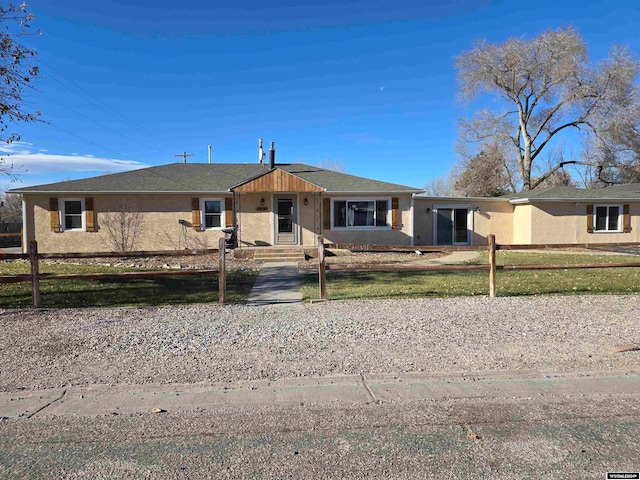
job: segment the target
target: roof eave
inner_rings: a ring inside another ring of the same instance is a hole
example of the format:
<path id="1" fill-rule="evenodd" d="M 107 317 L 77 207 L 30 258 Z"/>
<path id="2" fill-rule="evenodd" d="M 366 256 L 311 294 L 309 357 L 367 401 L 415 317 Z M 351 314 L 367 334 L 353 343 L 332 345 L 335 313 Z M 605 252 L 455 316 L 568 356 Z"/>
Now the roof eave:
<path id="1" fill-rule="evenodd" d="M 49 190 L 45 191 L 41 190 L 29 190 L 15 189 L 6 192 L 6 193 L 19 194 L 39 194 L 62 195 L 60 194 L 69 195 L 89 195 L 112 194 L 146 194 L 185 194 L 189 195 L 194 194 L 219 195 L 224 194 L 230 195 L 229 194 L 234 193 L 228 190 L 220 191 L 196 191 L 192 190 L 186 191 L 121 191 L 114 190 L 106 191 L 89 190 L 87 191 L 83 190 L 71 191 Z"/>
<path id="2" fill-rule="evenodd" d="M 413 194 L 423 192 L 423 190 L 411 190 L 393 191 L 379 190 L 367 191 L 363 190 L 351 191 L 333 191 L 327 190 L 325 191 L 327 194 L 336 195 L 372 195 L 395 194 Z"/>
<path id="3" fill-rule="evenodd" d="M 595 198 L 540 198 L 542 199 L 534 198 L 523 198 L 510 200 L 510 203 L 515 205 L 535 203 L 566 202 L 582 203 L 599 202 L 629 202 L 640 201 L 640 197 L 637 198 L 621 197 L 616 198 L 612 197 L 597 197 Z"/>
<path id="4" fill-rule="evenodd" d="M 507 198 L 493 197 L 456 197 L 428 196 L 419 196 L 415 198 L 422 199 L 440 201 L 449 201 L 472 202 L 507 202 L 510 200 Z"/>

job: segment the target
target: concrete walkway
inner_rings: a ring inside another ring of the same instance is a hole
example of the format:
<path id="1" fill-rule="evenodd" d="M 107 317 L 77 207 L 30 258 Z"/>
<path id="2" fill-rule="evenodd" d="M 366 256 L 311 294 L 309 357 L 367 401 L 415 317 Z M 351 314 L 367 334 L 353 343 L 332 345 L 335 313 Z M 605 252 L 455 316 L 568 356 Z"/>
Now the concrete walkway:
<path id="1" fill-rule="evenodd" d="M 248 304 L 255 305 L 290 303 L 302 302 L 302 296 L 298 272 L 298 267 L 297 263 L 283 262 L 275 262 L 273 263 L 265 263 L 261 268 L 252 290 L 247 301 Z"/>
<path id="2" fill-rule="evenodd" d="M 286 378 L 275 380 L 260 380 L 221 384 L 119 385 L 95 385 L 0 393 L 0 418 L 10 419 L 40 417 L 47 415 L 95 416 L 99 415 L 149 413 L 163 411 L 174 413 L 193 410 L 214 411 L 222 407 L 243 406 L 312 404 L 321 405 L 348 405 L 428 400 L 509 398 L 547 396 L 561 396 L 608 395 L 612 392 L 640 395 L 640 375 L 630 371 L 554 373 L 533 371 L 474 372 L 463 376 L 452 374 L 429 374 L 415 373 L 350 375 L 309 378 Z"/>
<path id="3" fill-rule="evenodd" d="M 450 254 L 439 258 L 430 259 L 425 261 L 415 261 L 422 264 L 443 265 L 449 265 L 458 264 L 466 262 L 473 260 L 479 256 L 479 251 L 472 250 L 470 251 L 454 251 Z"/>

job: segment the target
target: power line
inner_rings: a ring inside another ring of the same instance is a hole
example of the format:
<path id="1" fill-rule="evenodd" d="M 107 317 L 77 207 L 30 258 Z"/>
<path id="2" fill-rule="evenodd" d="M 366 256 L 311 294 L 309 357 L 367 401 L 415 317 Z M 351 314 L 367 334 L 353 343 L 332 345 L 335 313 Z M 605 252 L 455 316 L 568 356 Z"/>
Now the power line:
<path id="1" fill-rule="evenodd" d="M 88 121 L 93 123 L 106 130 L 116 135 L 124 138 L 134 143 L 144 145 L 152 149 L 157 149 L 158 151 L 162 151 L 160 149 L 144 142 L 140 141 L 139 139 L 135 139 L 123 133 L 121 133 L 110 127 L 98 121 L 91 118 L 86 115 L 51 97 L 42 92 L 39 92 L 40 95 L 59 105 L 69 111 Z"/>
<path id="2" fill-rule="evenodd" d="M 64 74 L 46 62 L 40 60 L 40 62 L 46 66 L 50 70 L 54 72 L 78 90 L 88 97 L 90 102 L 105 109 L 113 116 L 117 116 L 130 126 L 149 135 L 154 137 L 159 141 L 163 143 L 166 141 L 156 134 L 143 128 L 139 125 L 134 123 L 118 110 L 110 106 L 101 99 L 97 97 L 74 81 L 64 76 Z M 65 85 L 64 86 L 75 93 L 79 93 L 77 91 L 72 89 Z"/>
<path id="3" fill-rule="evenodd" d="M 80 136 L 63 128 L 53 124 L 48 123 L 46 124 L 50 126 L 64 132 L 81 140 L 85 142 L 93 145 L 99 148 L 109 151 L 116 154 L 122 158 L 122 159 L 126 159 L 127 155 L 115 150 L 108 147 L 103 146 L 96 143 Z"/>
<path id="4" fill-rule="evenodd" d="M 165 140 L 156 134 L 144 128 L 130 120 L 126 116 L 97 97 L 72 80 L 66 77 L 58 70 L 43 60 L 38 61 L 46 66 L 50 70 L 56 74 L 47 76 L 46 72 L 42 72 L 44 77 L 50 78 L 66 89 L 85 101 L 131 127 L 149 137 L 165 146 Z M 55 100 L 54 102 L 62 105 L 74 113 L 83 117 L 116 134 L 129 139 L 130 141 L 143 144 L 150 148 L 159 152 L 165 152 L 165 148 L 151 145 L 138 139 L 133 139 L 79 113 Z M 56 75 L 64 80 L 64 82 L 57 78 Z M 45 96 L 41 91 L 37 92 Z"/>

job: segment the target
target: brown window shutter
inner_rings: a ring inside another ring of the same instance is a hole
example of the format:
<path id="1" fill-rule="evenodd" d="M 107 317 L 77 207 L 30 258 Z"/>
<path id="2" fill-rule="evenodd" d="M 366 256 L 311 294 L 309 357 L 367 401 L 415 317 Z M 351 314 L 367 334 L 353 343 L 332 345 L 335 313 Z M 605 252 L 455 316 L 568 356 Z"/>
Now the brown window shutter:
<path id="1" fill-rule="evenodd" d="M 628 204 L 624 204 L 623 207 L 623 233 L 627 233 L 631 232 L 630 217 L 630 205 Z"/>
<path id="2" fill-rule="evenodd" d="M 588 205 L 587 206 L 587 232 L 592 234 L 594 230 L 593 225 L 593 216 L 594 206 L 590 204 Z"/>
<path id="3" fill-rule="evenodd" d="M 398 197 L 392 197 L 391 205 L 392 211 L 392 229 L 398 229 L 399 227 L 399 201 Z"/>
<path id="4" fill-rule="evenodd" d="M 323 217 L 323 230 L 330 230 L 331 228 L 331 202 L 330 198 L 324 198 L 323 201 L 323 209 L 322 213 Z"/>
<path id="5" fill-rule="evenodd" d="M 85 199 L 85 224 L 87 232 L 96 232 L 95 225 L 95 215 L 94 211 L 93 198 L 89 197 Z"/>
<path id="6" fill-rule="evenodd" d="M 50 198 L 50 221 L 51 231 L 58 233 L 61 231 L 60 228 L 59 211 L 58 198 Z"/>
<path id="7" fill-rule="evenodd" d="M 192 228 L 197 231 L 201 230 L 200 229 L 200 209 L 199 198 L 192 198 Z"/>
<path id="8" fill-rule="evenodd" d="M 233 198 L 225 198 L 225 226 L 228 227 L 233 227 L 234 225 L 233 210 Z"/>

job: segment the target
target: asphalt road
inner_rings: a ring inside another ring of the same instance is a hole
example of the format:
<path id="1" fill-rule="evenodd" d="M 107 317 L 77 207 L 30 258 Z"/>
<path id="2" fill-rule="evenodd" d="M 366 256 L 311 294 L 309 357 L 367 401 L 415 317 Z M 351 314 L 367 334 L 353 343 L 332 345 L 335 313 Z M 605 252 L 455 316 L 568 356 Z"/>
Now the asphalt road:
<path id="1" fill-rule="evenodd" d="M 316 403 L 236 405 L 189 409 L 189 405 L 162 413 L 141 412 L 118 414 L 114 412 L 97 415 L 47 415 L 0 420 L 0 478 L 224 478 L 514 478 L 605 478 L 606 472 L 639 472 L 640 464 L 638 378 L 632 373 L 611 379 L 611 391 L 604 391 L 600 377 L 583 378 L 576 389 L 550 387 L 543 391 L 501 388 L 493 395 L 472 397 L 454 385 L 450 395 L 418 400 L 323 401 Z"/>

